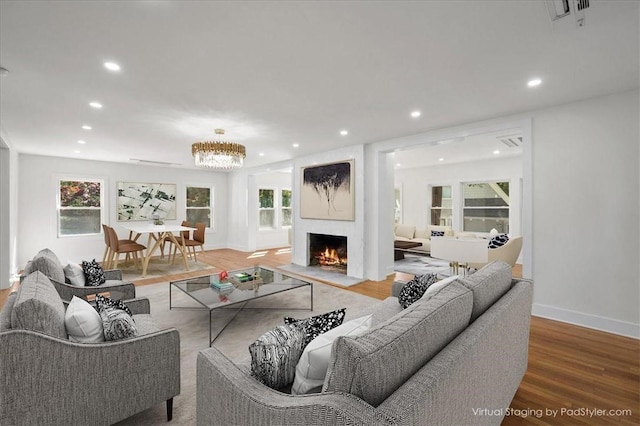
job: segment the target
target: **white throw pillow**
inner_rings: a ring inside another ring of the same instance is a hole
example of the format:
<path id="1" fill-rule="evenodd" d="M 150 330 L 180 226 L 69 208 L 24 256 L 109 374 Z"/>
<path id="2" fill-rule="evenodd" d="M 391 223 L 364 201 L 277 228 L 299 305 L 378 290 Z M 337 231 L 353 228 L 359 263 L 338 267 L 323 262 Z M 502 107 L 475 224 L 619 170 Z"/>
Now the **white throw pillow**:
<path id="1" fill-rule="evenodd" d="M 73 286 L 85 286 L 85 277 L 84 272 L 82 268 L 79 264 L 69 262 L 64 268 L 64 272 L 65 276 Z"/>
<path id="2" fill-rule="evenodd" d="M 459 278 L 459 275 L 454 275 L 439 281 L 429 286 L 421 298 L 430 298 L 437 293 L 443 288 L 458 278 Z"/>
<path id="3" fill-rule="evenodd" d="M 340 336 L 355 336 L 361 334 L 366 331 L 371 327 L 372 319 L 372 315 L 368 315 L 347 322 L 318 336 L 309 343 L 304 350 L 296 367 L 295 379 L 292 386 L 291 393 L 295 395 L 305 394 L 314 389 L 322 386 L 324 382 L 330 359 L 333 341 Z"/>
<path id="4" fill-rule="evenodd" d="M 87 343 L 95 343 L 105 341 L 103 331 L 103 323 L 101 318 L 97 311 L 86 301 L 74 295 L 67 308 L 65 315 L 65 327 L 70 340 L 74 342 Z"/>

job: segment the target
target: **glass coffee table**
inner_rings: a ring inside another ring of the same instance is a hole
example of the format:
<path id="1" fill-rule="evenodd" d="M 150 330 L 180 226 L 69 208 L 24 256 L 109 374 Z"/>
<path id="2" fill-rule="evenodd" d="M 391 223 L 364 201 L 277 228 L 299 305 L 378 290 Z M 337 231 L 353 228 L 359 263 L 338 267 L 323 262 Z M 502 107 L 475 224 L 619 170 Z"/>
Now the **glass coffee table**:
<path id="1" fill-rule="evenodd" d="M 309 287 L 310 293 L 310 308 L 285 308 L 289 310 L 313 310 L 313 283 L 292 277 L 266 267 L 257 266 L 249 268 L 236 270 L 228 272 L 228 278 L 221 282 L 218 274 L 214 274 L 170 282 L 170 293 L 169 304 L 171 309 L 209 310 L 209 347 L 224 330 L 245 307 L 248 302 L 271 295 L 303 287 Z M 212 337 L 212 312 L 217 309 L 227 308 L 238 309 L 217 334 Z M 172 292 L 174 288 L 180 290 L 202 306 L 196 307 L 172 306 Z M 279 309 L 277 308 L 254 308 L 258 309 Z"/>

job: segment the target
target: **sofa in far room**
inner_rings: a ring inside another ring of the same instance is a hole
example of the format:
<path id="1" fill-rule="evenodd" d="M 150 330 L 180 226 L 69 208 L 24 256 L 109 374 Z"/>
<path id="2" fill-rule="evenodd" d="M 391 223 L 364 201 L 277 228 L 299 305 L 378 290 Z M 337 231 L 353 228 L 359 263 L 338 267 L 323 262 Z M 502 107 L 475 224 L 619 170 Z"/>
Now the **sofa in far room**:
<path id="1" fill-rule="evenodd" d="M 370 328 L 353 335 L 334 335 L 329 354 L 324 358 L 326 373 L 320 381 L 320 392 L 294 395 L 270 388 L 251 374 L 246 366 L 238 365 L 214 347 L 200 351 L 197 361 L 197 425 L 367 425 L 500 425 L 526 371 L 533 285 L 530 281 L 512 278 L 510 264 L 495 261 L 466 278 L 454 277 L 432 284 L 405 309 L 401 305 L 406 294 L 412 295 L 411 283 L 394 282 L 393 296 L 352 315 L 354 322 L 370 316 Z M 296 377 L 308 368 L 300 369 L 301 358 L 295 370 Z M 308 370 L 324 371 L 317 365 Z"/>
<path id="2" fill-rule="evenodd" d="M 451 227 L 447 226 L 429 225 L 424 229 L 419 229 L 412 225 L 398 224 L 394 226 L 394 241 L 407 241 L 419 243 L 423 245 L 410 249 L 413 251 L 422 252 L 426 254 L 430 253 L 431 249 L 431 236 L 453 236 L 454 233 Z"/>

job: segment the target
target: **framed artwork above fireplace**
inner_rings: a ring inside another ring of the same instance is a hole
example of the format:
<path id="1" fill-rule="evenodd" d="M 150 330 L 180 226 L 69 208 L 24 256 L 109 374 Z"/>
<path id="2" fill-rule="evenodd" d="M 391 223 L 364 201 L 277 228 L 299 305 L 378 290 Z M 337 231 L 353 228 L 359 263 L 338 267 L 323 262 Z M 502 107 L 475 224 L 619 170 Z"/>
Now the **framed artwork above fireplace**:
<path id="1" fill-rule="evenodd" d="M 354 160 L 347 160 L 338 162 L 301 168 L 300 213 L 300 217 L 306 219 L 321 219 L 355 221 L 354 172 Z"/>

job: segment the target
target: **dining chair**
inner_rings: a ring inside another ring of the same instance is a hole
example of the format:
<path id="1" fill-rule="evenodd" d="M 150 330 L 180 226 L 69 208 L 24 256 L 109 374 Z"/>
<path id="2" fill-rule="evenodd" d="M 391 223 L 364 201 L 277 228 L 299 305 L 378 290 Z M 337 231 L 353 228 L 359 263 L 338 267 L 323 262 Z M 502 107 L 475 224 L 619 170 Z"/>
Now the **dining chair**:
<path id="1" fill-rule="evenodd" d="M 131 254 L 134 260 L 134 263 L 137 267 L 138 261 L 138 252 L 142 253 L 147 247 L 143 245 L 129 240 L 119 240 L 116 231 L 111 227 L 106 227 L 109 234 L 109 247 L 111 251 L 111 257 L 109 263 L 110 266 L 117 268 L 120 254 L 124 253 L 128 255 Z"/>
<path id="2" fill-rule="evenodd" d="M 193 239 L 187 238 L 182 235 L 184 247 L 188 252 L 190 256 L 193 255 L 194 261 L 197 261 L 196 252 L 196 247 L 200 246 L 202 254 L 204 250 L 205 235 L 206 225 L 203 223 L 197 223 L 193 226 L 196 228 L 193 232 Z M 174 247 L 173 260 L 175 260 L 175 256 L 177 248 L 178 247 Z"/>
<path id="3" fill-rule="evenodd" d="M 105 249 L 102 262 L 103 268 L 108 269 L 110 268 L 111 260 L 112 255 L 110 245 L 108 227 L 106 224 L 102 224 L 105 242 Z M 128 239 L 118 240 L 119 245 L 129 244 L 137 242 L 131 239 L 131 231 Z M 129 254 L 127 254 L 126 260 L 129 260 Z"/>

